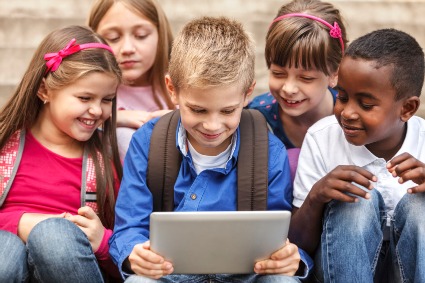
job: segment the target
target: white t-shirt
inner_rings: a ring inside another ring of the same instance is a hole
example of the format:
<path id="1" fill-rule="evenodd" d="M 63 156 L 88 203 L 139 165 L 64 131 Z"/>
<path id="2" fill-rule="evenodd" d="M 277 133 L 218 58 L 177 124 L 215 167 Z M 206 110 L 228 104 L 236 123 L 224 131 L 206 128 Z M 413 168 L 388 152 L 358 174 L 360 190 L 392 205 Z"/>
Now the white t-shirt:
<path id="1" fill-rule="evenodd" d="M 341 128 L 334 115 L 323 118 L 315 123 L 308 131 L 305 137 L 301 150 L 294 185 L 294 194 L 293 206 L 300 207 L 306 198 L 313 185 L 319 180 L 339 165 L 356 165 L 365 169 L 374 174 L 378 179 L 374 186 L 381 194 L 384 200 L 388 218 L 393 214 L 394 208 L 407 191 L 408 188 L 415 186 L 413 182 L 409 181 L 403 184 L 398 184 L 398 177 L 393 177 L 386 168 L 386 162 L 383 158 L 379 158 L 374 155 L 364 146 L 356 146 L 348 143 Z M 407 121 L 407 131 L 405 139 L 402 146 L 395 156 L 407 152 L 419 160 L 425 163 L 425 120 L 419 117 L 415 116 Z"/>

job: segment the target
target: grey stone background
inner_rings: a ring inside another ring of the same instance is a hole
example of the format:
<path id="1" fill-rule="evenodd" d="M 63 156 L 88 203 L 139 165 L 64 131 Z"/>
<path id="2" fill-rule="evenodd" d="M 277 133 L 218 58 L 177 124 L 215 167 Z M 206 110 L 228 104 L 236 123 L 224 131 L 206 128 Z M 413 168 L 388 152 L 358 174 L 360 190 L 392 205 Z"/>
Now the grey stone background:
<path id="1" fill-rule="evenodd" d="M 0 107 L 12 93 L 26 68 L 35 49 L 45 35 L 54 29 L 71 24 L 85 24 L 93 0 L 0 0 Z M 210 15 L 215 16 L 224 15 L 241 21 L 249 32 L 252 33 L 257 45 L 257 59 L 256 72 L 257 86 L 254 94 L 259 94 L 267 91 L 267 70 L 264 59 L 264 39 L 267 28 L 280 6 L 289 1 L 274 0 L 162 0 L 158 0 L 163 7 L 169 19 L 175 33 L 189 20 L 202 15 Z M 374 29 L 394 27 L 409 33 L 416 38 L 421 46 L 425 47 L 425 0 L 350 0 L 330 0 L 335 6 L 339 8 L 345 20 L 348 36 L 350 41 Z M 419 115 L 425 117 L 425 103 L 422 103 Z"/>

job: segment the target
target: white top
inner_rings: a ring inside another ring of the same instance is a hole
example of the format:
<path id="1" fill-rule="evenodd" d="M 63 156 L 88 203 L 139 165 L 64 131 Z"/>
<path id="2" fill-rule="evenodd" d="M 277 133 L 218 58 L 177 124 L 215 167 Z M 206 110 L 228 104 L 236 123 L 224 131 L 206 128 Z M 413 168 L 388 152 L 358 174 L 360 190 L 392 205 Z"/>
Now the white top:
<path id="1" fill-rule="evenodd" d="M 209 156 L 203 155 L 196 151 L 187 138 L 187 133 L 181 122 L 178 131 L 178 145 L 182 152 L 182 154 L 186 156 L 188 153 L 188 149 L 191 153 L 192 159 L 195 170 L 198 175 L 203 171 L 207 169 L 220 168 L 225 168 L 227 163 L 231 158 L 236 147 L 236 132 L 232 137 L 232 141 L 226 149 L 221 153 L 215 156 Z M 188 148 L 184 145 L 188 144 Z"/>
<path id="2" fill-rule="evenodd" d="M 308 131 L 305 137 L 301 150 L 294 185 L 294 194 L 293 206 L 300 207 L 306 198 L 313 185 L 320 179 L 339 165 L 356 165 L 365 169 L 372 173 L 377 177 L 378 181 L 374 184 L 374 188 L 380 192 L 384 200 L 388 219 L 393 214 L 394 208 L 407 191 L 408 188 L 415 186 L 415 182 L 409 181 L 403 184 L 398 184 L 398 177 L 394 178 L 389 172 L 386 167 L 386 162 L 383 158 L 379 158 L 374 155 L 364 146 L 356 146 L 348 143 L 341 128 L 338 123 L 334 115 L 323 118 L 315 123 Z M 395 156 L 407 152 L 419 160 L 425 163 L 425 120 L 419 117 L 415 116 L 407 121 L 407 133 L 402 146 Z"/>

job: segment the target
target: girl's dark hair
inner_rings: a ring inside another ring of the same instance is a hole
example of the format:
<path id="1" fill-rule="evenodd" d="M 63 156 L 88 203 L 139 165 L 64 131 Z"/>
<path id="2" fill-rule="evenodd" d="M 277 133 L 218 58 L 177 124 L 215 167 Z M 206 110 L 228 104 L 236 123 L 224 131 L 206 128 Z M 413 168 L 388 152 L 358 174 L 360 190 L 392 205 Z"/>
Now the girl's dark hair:
<path id="1" fill-rule="evenodd" d="M 312 19 L 300 17 L 289 17 L 271 24 L 266 37 L 265 55 L 267 65 L 270 69 L 271 64 L 275 64 L 280 66 L 301 67 L 308 70 L 314 68 L 323 72 L 324 74 L 329 75 L 336 72 L 342 59 L 343 54 L 339 39 L 334 38 L 330 36 L 328 27 L 319 22 Z M 295 0 L 281 7 L 276 17 L 292 13 L 304 13 L 318 17 L 326 21 L 332 25 L 336 22 L 340 27 L 344 45 L 348 42 L 344 25 L 339 10 L 329 3 L 316 0 Z"/>

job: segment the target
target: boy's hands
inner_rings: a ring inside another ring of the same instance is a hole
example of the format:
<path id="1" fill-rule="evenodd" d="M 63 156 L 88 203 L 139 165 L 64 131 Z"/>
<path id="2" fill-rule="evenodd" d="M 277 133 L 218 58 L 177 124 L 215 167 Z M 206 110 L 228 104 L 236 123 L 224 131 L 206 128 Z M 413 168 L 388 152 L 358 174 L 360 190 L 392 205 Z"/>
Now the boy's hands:
<path id="1" fill-rule="evenodd" d="M 391 161 L 387 163 L 387 168 L 391 174 L 395 177 L 399 177 L 399 183 L 401 184 L 406 182 L 410 180 L 419 185 L 408 189 L 407 193 L 416 193 L 425 192 L 425 164 L 418 160 L 408 153 L 404 153 L 400 155 L 395 157 Z"/>
<path id="2" fill-rule="evenodd" d="M 297 271 L 299 267 L 300 257 L 297 246 L 289 242 L 288 238 L 285 245 L 285 246 L 271 255 L 269 259 L 263 260 L 256 263 L 254 267 L 254 272 L 260 274 L 279 274 L 289 276 L 294 276 Z"/>
<path id="3" fill-rule="evenodd" d="M 140 244 L 135 245 L 131 253 L 128 258 L 130 265 L 131 270 L 137 275 L 141 275 L 147 277 L 155 279 L 159 279 L 163 276 L 171 274 L 173 271 L 173 267 L 171 263 L 167 261 L 161 256 L 157 254 L 150 250 L 150 241 Z"/>
<path id="4" fill-rule="evenodd" d="M 325 176 L 318 181 L 313 187 L 310 193 L 310 198 L 316 202 L 327 203 L 333 200 L 337 200 L 345 202 L 356 202 L 358 196 L 369 200 L 370 194 L 356 185 L 357 184 L 369 190 L 373 189 L 372 182 L 377 182 L 377 177 L 368 171 L 360 167 L 352 165 L 340 165 L 335 168 Z M 349 196 L 347 193 L 353 194 Z"/>
<path id="5" fill-rule="evenodd" d="M 104 233 L 104 227 L 99 218 L 92 208 L 87 206 L 85 206 L 78 209 L 78 215 L 71 215 L 70 213 L 66 213 L 65 218 L 77 225 L 81 230 L 85 233 L 89 240 L 93 250 L 93 253 L 97 251 L 102 241 Z"/>

